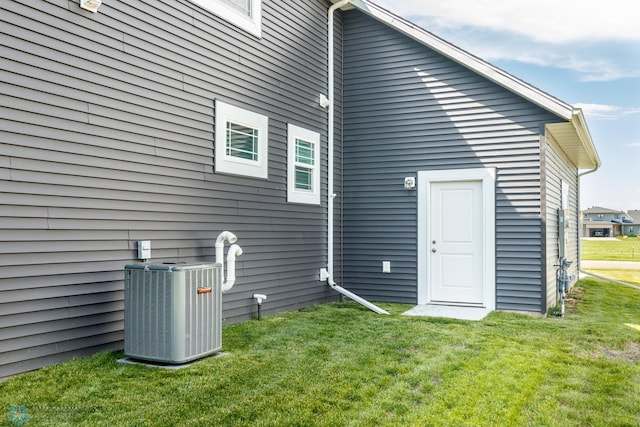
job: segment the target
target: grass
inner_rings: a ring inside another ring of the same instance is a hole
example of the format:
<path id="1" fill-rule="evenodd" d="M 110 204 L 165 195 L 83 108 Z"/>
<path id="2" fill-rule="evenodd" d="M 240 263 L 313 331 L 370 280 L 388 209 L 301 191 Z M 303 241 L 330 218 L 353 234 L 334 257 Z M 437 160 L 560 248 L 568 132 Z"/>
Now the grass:
<path id="1" fill-rule="evenodd" d="M 223 333 L 224 357 L 204 359 L 187 368 L 175 371 L 117 364 L 120 353 L 104 353 L 24 374 L 0 384 L 0 408 L 4 408 L 0 425 L 13 425 L 9 418 L 12 405 L 25 405 L 32 426 L 391 426 L 557 426 L 561 425 L 618 426 L 640 425 L 640 331 L 631 326 L 640 324 L 640 291 L 591 279 L 585 279 L 573 290 L 565 318 L 535 318 L 513 313 L 495 312 L 481 322 L 474 322 L 401 316 L 407 305 L 381 304 L 392 316 L 377 315 L 353 303 L 327 304 L 225 327 Z"/>
<path id="2" fill-rule="evenodd" d="M 619 238 L 615 240 L 582 239 L 580 243 L 581 245 L 581 259 L 588 260 L 634 261 L 640 261 L 640 238 L 636 237 L 625 238 L 627 239 Z"/>
<path id="3" fill-rule="evenodd" d="M 590 268 L 586 271 L 605 277 L 613 279 L 632 284 L 640 285 L 640 270 L 620 269 L 598 269 Z"/>

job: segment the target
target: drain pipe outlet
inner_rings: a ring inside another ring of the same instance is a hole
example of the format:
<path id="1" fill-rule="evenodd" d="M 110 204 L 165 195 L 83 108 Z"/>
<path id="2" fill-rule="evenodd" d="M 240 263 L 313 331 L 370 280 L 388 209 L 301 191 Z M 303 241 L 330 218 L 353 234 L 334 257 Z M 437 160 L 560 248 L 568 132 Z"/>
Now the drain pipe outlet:
<path id="1" fill-rule="evenodd" d="M 232 288 L 234 284 L 236 279 L 235 272 L 235 265 L 236 257 L 241 255 L 243 253 L 241 248 L 238 244 L 234 244 L 230 246 L 227 256 L 227 275 L 225 280 L 222 285 L 222 293 L 226 292 Z"/>
<path id="2" fill-rule="evenodd" d="M 258 307 L 258 320 L 261 320 L 261 306 L 263 301 L 267 299 L 267 296 L 263 294 L 253 294 L 253 298 L 256 300 Z"/>

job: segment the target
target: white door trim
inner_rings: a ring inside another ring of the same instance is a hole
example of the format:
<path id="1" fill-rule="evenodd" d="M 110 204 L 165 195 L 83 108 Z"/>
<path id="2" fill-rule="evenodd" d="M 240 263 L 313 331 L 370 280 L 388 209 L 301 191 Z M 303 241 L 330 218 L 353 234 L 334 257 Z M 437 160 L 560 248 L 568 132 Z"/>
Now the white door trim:
<path id="1" fill-rule="evenodd" d="M 428 254 L 430 241 L 429 230 L 430 212 L 431 184 L 435 182 L 482 181 L 483 219 L 483 249 L 485 260 L 483 267 L 483 305 L 485 309 L 491 311 L 495 309 L 495 219 L 495 168 L 474 168 L 472 169 L 462 169 L 431 171 L 418 171 L 418 206 L 417 237 L 418 245 L 417 256 L 418 274 L 417 293 L 419 305 L 429 304 L 431 300 L 428 280 L 431 267 L 431 258 Z"/>

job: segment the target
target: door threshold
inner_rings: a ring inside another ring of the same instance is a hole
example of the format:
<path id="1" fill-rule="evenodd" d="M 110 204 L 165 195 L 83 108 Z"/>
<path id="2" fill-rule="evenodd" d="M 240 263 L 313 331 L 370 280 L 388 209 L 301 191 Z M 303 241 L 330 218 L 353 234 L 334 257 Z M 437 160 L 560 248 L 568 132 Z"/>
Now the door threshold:
<path id="1" fill-rule="evenodd" d="M 432 304 L 425 304 L 423 305 L 417 305 L 411 309 L 403 313 L 403 315 L 412 316 L 437 317 L 476 321 L 481 320 L 489 314 L 492 310 L 485 307 L 459 306 Z"/>

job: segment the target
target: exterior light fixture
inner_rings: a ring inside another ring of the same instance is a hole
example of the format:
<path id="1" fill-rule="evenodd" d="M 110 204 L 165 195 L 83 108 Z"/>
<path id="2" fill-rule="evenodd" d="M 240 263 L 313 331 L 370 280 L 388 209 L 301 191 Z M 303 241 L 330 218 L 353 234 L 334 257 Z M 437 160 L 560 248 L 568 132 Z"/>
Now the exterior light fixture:
<path id="1" fill-rule="evenodd" d="M 415 188 L 416 184 L 416 178 L 414 177 L 405 177 L 404 180 L 404 189 L 407 190 L 412 190 Z"/>
<path id="2" fill-rule="evenodd" d="M 102 2 L 101 0 L 80 0 L 80 8 L 88 10 L 94 13 L 96 13 Z"/>
<path id="3" fill-rule="evenodd" d="M 319 105 L 323 108 L 328 108 L 331 102 L 324 94 L 320 94 L 319 97 Z"/>

